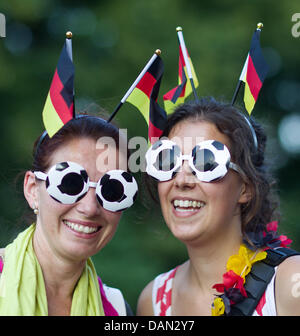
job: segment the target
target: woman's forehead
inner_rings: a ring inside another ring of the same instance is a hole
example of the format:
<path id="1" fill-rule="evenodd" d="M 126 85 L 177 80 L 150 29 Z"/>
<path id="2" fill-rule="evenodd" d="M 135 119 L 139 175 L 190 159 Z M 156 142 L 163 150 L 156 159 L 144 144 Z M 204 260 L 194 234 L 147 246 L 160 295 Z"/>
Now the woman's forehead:
<path id="1" fill-rule="evenodd" d="M 51 160 L 50 166 L 60 162 L 69 161 L 78 163 L 88 171 L 104 173 L 109 170 L 118 169 L 124 169 L 123 166 L 127 167 L 126 166 L 126 156 L 122 155 L 119 151 L 116 144 L 115 146 L 113 143 L 108 144 L 101 141 L 102 140 L 96 141 L 94 139 L 84 138 L 77 138 L 79 139 L 74 139 L 59 147 L 53 154 Z"/>
<path id="2" fill-rule="evenodd" d="M 230 149 L 230 142 L 228 138 L 225 134 L 221 133 L 213 123 L 205 121 L 190 121 L 184 121 L 176 124 L 169 134 L 168 138 L 178 144 L 180 148 L 184 149 L 184 151 L 188 151 L 192 149 L 196 144 L 202 141 L 209 140 L 216 140 L 224 144 Z"/>

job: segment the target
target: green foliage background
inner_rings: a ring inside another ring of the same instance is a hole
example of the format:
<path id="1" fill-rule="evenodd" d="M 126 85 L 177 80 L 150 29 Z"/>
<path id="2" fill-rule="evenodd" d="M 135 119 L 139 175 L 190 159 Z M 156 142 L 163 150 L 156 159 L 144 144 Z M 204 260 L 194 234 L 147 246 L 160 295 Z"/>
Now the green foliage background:
<path id="1" fill-rule="evenodd" d="M 299 39 L 292 36 L 292 14 L 300 12 L 298 0 L 279 1 L 263 0 L 242 1 L 230 0 L 225 1 L 133 0 L 90 1 L 36 0 L 0 0 L 0 12 L 6 15 L 6 37 L 0 40 L 1 161 L 0 178 L 0 244 L 5 247 L 25 225 L 23 216 L 28 210 L 22 194 L 22 177 L 16 183 L 15 176 L 30 167 L 33 142 L 43 130 L 41 114 L 67 30 L 73 31 L 73 56 L 76 69 L 75 82 L 76 108 L 98 105 L 111 113 L 154 51 L 160 47 L 165 65 L 165 71 L 159 100 L 162 104 L 162 95 L 177 84 L 178 54 L 178 43 L 175 29 L 179 25 L 183 27 L 184 37 L 199 80 L 198 94 L 202 96 L 212 95 L 218 98 L 231 99 L 249 47 L 252 34 L 258 22 L 264 22 L 264 27 L 261 36 L 261 44 L 271 70 L 261 92 L 254 111 L 255 117 L 267 125 L 269 140 L 268 150 L 274 173 L 278 180 L 282 214 L 281 231 L 294 240 L 293 247 L 300 250 L 299 201 L 299 180 L 300 154 L 290 154 L 284 151 L 278 140 L 278 127 L 281 120 L 290 113 L 300 111 Z M 138 175 L 141 191 L 137 204 L 123 215 L 117 234 L 105 249 L 93 258 L 98 271 L 106 284 L 120 288 L 134 309 L 141 289 L 160 272 L 166 271 L 185 260 L 186 253 L 183 245 L 172 237 L 164 225 L 158 206 L 150 202 L 139 174 Z M 116 119 L 122 128 L 128 128 L 128 136 L 147 136 L 147 127 L 139 112 L 129 104 L 124 104 Z M 242 92 L 238 101 L 242 105 Z"/>

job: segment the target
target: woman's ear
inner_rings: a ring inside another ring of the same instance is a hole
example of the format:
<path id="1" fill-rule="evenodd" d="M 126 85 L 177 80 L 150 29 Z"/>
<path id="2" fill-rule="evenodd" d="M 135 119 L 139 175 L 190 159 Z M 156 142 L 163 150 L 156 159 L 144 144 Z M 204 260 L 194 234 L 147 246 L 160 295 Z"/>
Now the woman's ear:
<path id="1" fill-rule="evenodd" d="M 252 199 L 252 190 L 251 185 L 245 182 L 243 182 L 241 189 L 240 196 L 238 200 L 238 203 L 242 204 L 247 203 Z"/>
<path id="2" fill-rule="evenodd" d="M 29 205 L 32 209 L 38 208 L 38 188 L 36 179 L 34 173 L 30 171 L 27 171 L 25 174 L 23 187 L 24 195 Z"/>

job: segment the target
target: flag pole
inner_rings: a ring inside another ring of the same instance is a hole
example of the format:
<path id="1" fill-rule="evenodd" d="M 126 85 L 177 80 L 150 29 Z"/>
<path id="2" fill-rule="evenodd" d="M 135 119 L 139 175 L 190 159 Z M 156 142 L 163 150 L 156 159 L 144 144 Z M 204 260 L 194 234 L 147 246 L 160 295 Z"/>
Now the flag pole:
<path id="1" fill-rule="evenodd" d="M 67 31 L 66 34 L 66 50 L 72 62 L 73 62 L 72 47 L 72 39 L 73 35 L 71 31 Z M 73 89 L 73 98 L 74 96 L 73 105 L 73 120 L 76 117 L 75 112 L 75 95 L 74 86 Z"/>
<path id="2" fill-rule="evenodd" d="M 235 102 L 239 92 L 242 82 L 240 79 L 239 80 L 235 89 L 235 90 L 231 103 L 232 107 L 233 106 Z"/>
<path id="3" fill-rule="evenodd" d="M 191 85 L 196 102 L 199 102 L 199 99 L 197 95 L 196 90 L 194 83 L 193 77 L 190 64 L 188 57 L 187 51 L 182 31 L 182 27 L 177 27 L 176 29 L 179 41 L 179 43 L 181 47 L 184 59 L 186 65 L 187 73 L 191 83 Z"/>
<path id="4" fill-rule="evenodd" d="M 157 57 L 161 55 L 161 50 L 159 49 L 157 49 L 144 68 L 138 76 L 134 82 L 125 94 L 114 111 L 111 115 L 107 121 L 109 123 L 115 116 L 121 107 L 126 101 L 129 96 L 135 88 L 138 83 L 148 70 L 149 68 L 153 63 Z"/>
<path id="5" fill-rule="evenodd" d="M 233 106 L 235 102 L 239 92 L 241 86 L 243 81 L 240 79 L 243 75 L 246 70 L 247 70 L 246 67 L 248 56 L 248 54 L 245 62 L 238 82 L 232 99 L 231 104 Z M 258 23 L 257 26 L 256 30 L 261 30 L 263 27 L 263 23 Z"/>

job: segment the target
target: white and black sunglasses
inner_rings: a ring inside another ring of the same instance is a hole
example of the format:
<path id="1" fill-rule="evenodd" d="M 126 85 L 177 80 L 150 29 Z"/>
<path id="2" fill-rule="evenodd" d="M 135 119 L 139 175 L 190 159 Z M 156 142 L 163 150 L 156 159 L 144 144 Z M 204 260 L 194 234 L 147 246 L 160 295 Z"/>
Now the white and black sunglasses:
<path id="1" fill-rule="evenodd" d="M 49 169 L 48 174 L 40 171 L 33 171 L 37 179 L 45 181 L 47 193 L 55 200 L 63 204 L 74 204 L 84 197 L 87 193 L 90 187 L 95 188 L 96 190 L 96 197 L 101 206 L 105 209 L 113 212 L 122 211 L 132 206 L 136 198 L 138 189 L 137 182 L 131 174 L 122 170 L 112 170 L 105 173 L 98 182 L 91 182 L 85 169 L 77 163 L 67 161 L 56 164 Z"/>
<path id="2" fill-rule="evenodd" d="M 184 160 L 187 160 L 193 174 L 202 182 L 210 182 L 218 180 L 224 177 L 230 168 L 241 174 L 243 173 L 239 166 L 232 162 L 229 150 L 223 143 L 215 140 L 208 140 L 198 143 L 193 149 L 191 154 L 187 155 L 183 155 L 178 145 L 174 142 L 170 140 L 157 140 L 148 150 L 146 154 L 146 170 L 147 174 L 160 181 L 167 181 L 172 179 L 182 166 Z"/>

